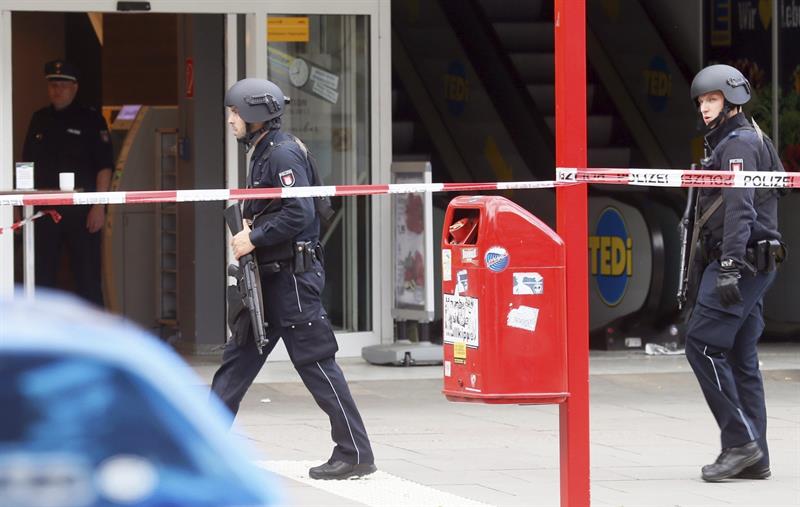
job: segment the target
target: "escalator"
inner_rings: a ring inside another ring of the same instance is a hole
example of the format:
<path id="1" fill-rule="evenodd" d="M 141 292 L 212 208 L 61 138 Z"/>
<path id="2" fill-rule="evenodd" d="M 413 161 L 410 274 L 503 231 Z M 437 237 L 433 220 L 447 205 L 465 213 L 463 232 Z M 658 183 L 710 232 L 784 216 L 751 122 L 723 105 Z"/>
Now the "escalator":
<path id="1" fill-rule="evenodd" d="M 537 111 L 545 121 L 550 137 L 554 136 L 555 128 L 554 44 L 553 3 L 542 1 L 525 2 L 521 8 L 520 2 L 501 0 L 470 0 L 474 7 L 475 17 L 470 33 L 483 27 L 489 27 L 490 44 L 497 45 L 506 56 L 507 64 L 535 105 Z M 587 137 L 589 165 L 595 167 L 629 167 L 632 161 L 632 143 L 619 117 L 606 106 L 610 101 L 604 97 L 594 98 L 606 90 L 596 84 L 597 78 L 590 67 L 588 74 L 587 93 Z"/>

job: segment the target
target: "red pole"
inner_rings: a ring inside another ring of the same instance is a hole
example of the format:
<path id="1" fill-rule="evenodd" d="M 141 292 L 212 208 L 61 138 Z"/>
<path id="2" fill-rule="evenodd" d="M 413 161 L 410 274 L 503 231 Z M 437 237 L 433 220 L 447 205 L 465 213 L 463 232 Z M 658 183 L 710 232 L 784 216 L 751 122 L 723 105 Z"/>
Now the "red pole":
<path id="1" fill-rule="evenodd" d="M 560 405 L 560 445 L 561 507 L 588 507 L 590 503 L 589 418 L 588 297 L 588 210 L 586 184 L 557 188 L 557 229 L 566 246 L 567 303 L 569 308 L 569 318 L 567 324 L 567 367 L 569 399 Z M 586 131 L 587 120 L 586 103 L 586 31 L 585 0 L 555 0 L 554 16 L 555 36 L 556 166 L 585 168 L 587 164 Z"/>

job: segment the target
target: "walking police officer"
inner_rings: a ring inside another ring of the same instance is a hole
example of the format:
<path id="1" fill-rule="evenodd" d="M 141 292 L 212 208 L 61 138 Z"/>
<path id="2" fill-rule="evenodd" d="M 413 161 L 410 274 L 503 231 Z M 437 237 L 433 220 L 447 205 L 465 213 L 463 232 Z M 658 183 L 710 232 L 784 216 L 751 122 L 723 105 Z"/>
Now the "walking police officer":
<path id="1" fill-rule="evenodd" d="M 244 201 L 244 229 L 233 237 L 231 244 L 236 259 L 255 250 L 261 275 L 265 318 L 269 343 L 259 354 L 247 316 L 241 316 L 232 325 L 232 337 L 226 345 L 222 364 L 213 379 L 212 389 L 235 415 L 245 394 L 278 340 L 283 339 L 294 366 L 317 403 L 330 418 L 332 438 L 336 444 L 328 461 L 309 470 L 310 477 L 317 479 L 342 479 L 370 474 L 376 470 L 370 441 L 342 371 L 334 359 L 338 346 L 321 299 L 325 278 L 319 234 L 320 223 L 313 198 L 291 198 L 285 199 Z M 226 93 L 225 104 L 229 109 L 228 122 L 235 136 L 252 151 L 248 177 L 248 187 L 299 187 L 320 184 L 305 147 L 296 137 L 280 131 L 282 114 L 287 100 L 278 86 L 267 80 L 249 78 L 235 83 Z"/>
<path id="2" fill-rule="evenodd" d="M 35 188 L 40 189 L 59 189 L 59 172 L 74 172 L 76 188 L 86 191 L 107 191 L 110 185 L 113 161 L 112 148 L 106 123 L 102 115 L 92 109 L 78 105 L 74 101 L 78 88 L 78 72 L 75 66 L 63 60 L 55 60 L 44 65 L 51 105 L 35 112 L 29 126 L 23 148 L 23 160 L 34 162 Z M 59 224 L 49 220 L 38 220 L 35 230 L 36 255 L 35 262 L 37 285 L 56 287 L 61 249 L 66 248 L 69 253 L 76 291 L 81 296 L 99 306 L 103 305 L 101 282 L 101 232 L 105 219 L 105 205 L 65 206 L 55 208 L 61 216 Z"/>
<path id="3" fill-rule="evenodd" d="M 757 344 L 764 327 L 763 314 L 763 296 L 774 280 L 776 265 L 786 256 L 777 227 L 777 192 L 770 190 L 756 190 L 752 188 L 714 188 L 699 190 L 697 217 L 701 226 L 702 250 L 705 264 L 687 330 L 686 355 L 721 431 L 721 453 L 714 463 L 702 467 L 702 478 L 710 483 L 730 478 L 764 479 L 770 476 L 769 457 L 766 438 L 766 411 L 763 385 L 757 353 Z M 703 170 L 764 171 L 783 170 L 771 140 L 745 118 L 741 108 L 751 97 L 750 84 L 740 71 L 726 65 L 712 65 L 700 71 L 692 82 L 691 93 L 706 129 L 706 157 L 703 161 Z"/>

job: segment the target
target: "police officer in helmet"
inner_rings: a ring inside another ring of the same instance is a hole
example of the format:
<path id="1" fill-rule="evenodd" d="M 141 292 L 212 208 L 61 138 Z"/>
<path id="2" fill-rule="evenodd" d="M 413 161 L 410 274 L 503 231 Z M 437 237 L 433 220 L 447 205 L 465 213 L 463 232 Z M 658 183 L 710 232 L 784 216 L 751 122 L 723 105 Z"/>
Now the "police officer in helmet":
<path id="1" fill-rule="evenodd" d="M 714 463 L 702 467 L 702 478 L 712 483 L 729 478 L 764 479 L 771 475 L 766 437 L 766 411 L 763 384 L 757 354 L 757 344 L 764 327 L 763 315 L 763 296 L 775 279 L 777 265 L 786 255 L 777 228 L 777 193 L 771 189 L 727 188 L 701 188 L 698 194 L 697 215 L 706 219 L 701 226 L 701 278 L 695 282 L 696 299 L 687 326 L 686 355 L 721 431 L 721 452 Z M 772 141 L 744 116 L 740 107 L 751 98 L 750 82 L 736 69 L 727 65 L 712 65 L 701 70 L 691 84 L 691 97 L 696 105 L 705 130 L 706 158 L 702 161 L 703 169 L 731 171 L 783 171 Z"/>
<path id="2" fill-rule="evenodd" d="M 367 433 L 342 371 L 334 359 L 338 346 L 321 299 L 325 278 L 319 234 L 320 223 L 313 198 L 246 200 L 243 207 L 244 229 L 233 237 L 231 244 L 236 259 L 255 251 L 260 271 L 269 344 L 259 353 L 246 316 L 232 326 L 232 336 L 226 345 L 222 364 L 213 379 L 212 389 L 235 415 L 245 394 L 278 340 L 283 339 L 291 359 L 303 382 L 331 421 L 331 435 L 336 445 L 328 461 L 309 470 L 310 477 L 316 479 L 342 479 L 367 475 L 375 471 L 374 458 Z M 247 183 L 248 188 L 271 187 L 298 187 L 319 184 L 307 150 L 300 140 L 280 130 L 281 118 L 288 100 L 278 86 L 268 80 L 249 78 L 235 83 L 226 93 L 225 104 L 229 109 L 227 121 L 233 133 L 251 152 Z"/>

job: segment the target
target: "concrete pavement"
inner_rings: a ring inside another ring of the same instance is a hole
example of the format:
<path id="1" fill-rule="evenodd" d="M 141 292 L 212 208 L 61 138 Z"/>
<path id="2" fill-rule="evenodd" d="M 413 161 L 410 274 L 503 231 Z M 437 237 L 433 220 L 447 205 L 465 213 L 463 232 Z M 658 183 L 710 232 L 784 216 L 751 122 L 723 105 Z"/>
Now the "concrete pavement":
<path id="1" fill-rule="evenodd" d="M 244 401 L 233 431 L 261 454 L 260 465 L 281 475 L 288 506 L 431 505 L 559 506 L 558 407 L 448 403 L 441 393 L 441 367 L 376 367 L 357 359 L 340 360 L 371 437 L 380 473 L 359 481 L 312 481 L 306 477 L 307 468 L 328 458 L 331 447 L 328 420 L 317 407 L 289 363 L 268 363 Z M 768 431 L 773 477 L 765 481 L 731 481 L 711 485 L 700 480 L 700 467 L 714 460 L 719 452 L 718 431 L 684 356 L 647 356 L 640 352 L 592 352 L 591 357 L 591 490 L 592 506 L 800 506 L 800 344 L 762 344 L 760 354 L 765 379 L 769 421 Z M 189 360 L 202 378 L 209 383 L 218 359 L 196 356 Z"/>

